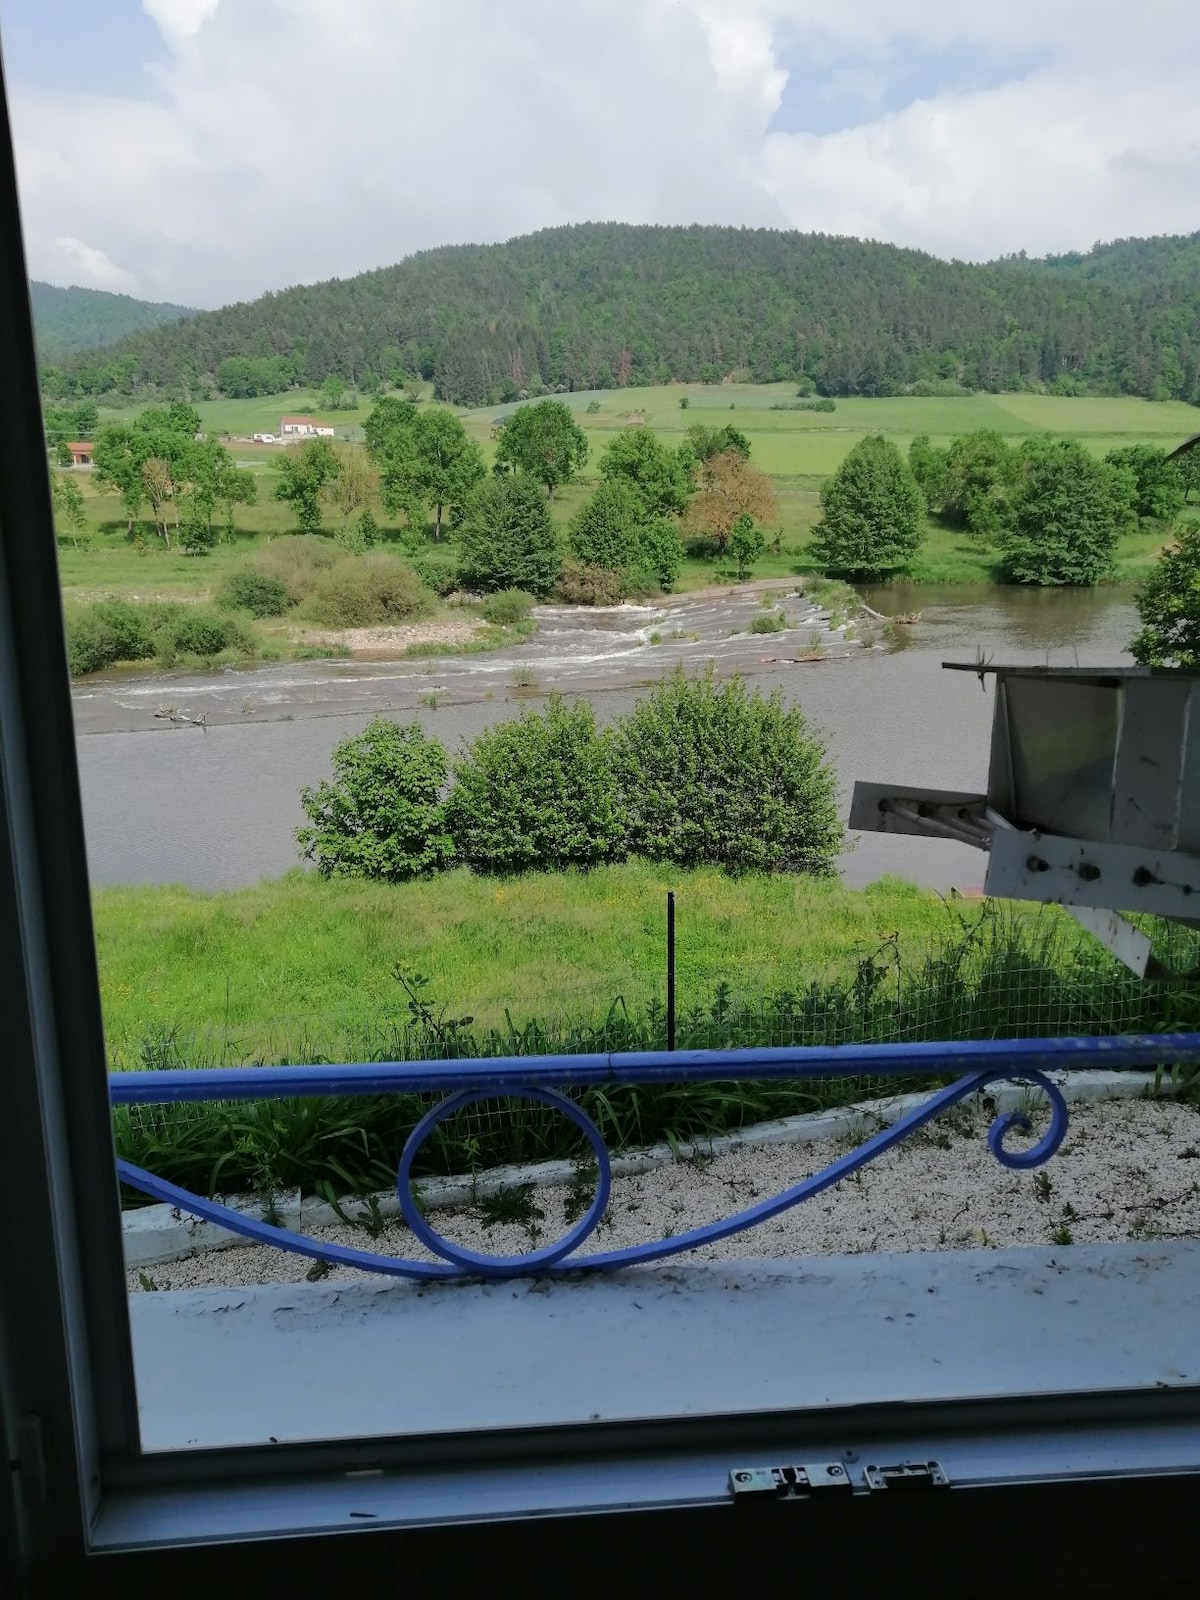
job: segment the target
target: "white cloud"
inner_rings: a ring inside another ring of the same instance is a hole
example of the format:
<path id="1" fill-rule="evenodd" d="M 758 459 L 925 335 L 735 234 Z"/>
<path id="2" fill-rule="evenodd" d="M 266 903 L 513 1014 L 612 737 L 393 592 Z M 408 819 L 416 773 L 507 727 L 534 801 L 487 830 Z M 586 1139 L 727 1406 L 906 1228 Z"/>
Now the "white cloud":
<path id="1" fill-rule="evenodd" d="M 1004 7 L 964 7 L 959 0 L 855 0 L 506 0 L 502 7 L 480 0 L 142 0 L 168 44 L 168 64 L 154 69 L 155 99 L 139 101 L 11 86 L 29 256 L 34 273 L 64 281 L 60 237 L 85 240 L 157 297 L 207 305 L 322 276 L 347 275 L 436 244 L 495 239 L 572 220 L 720 221 L 855 233 L 967 256 L 1088 246 L 1096 237 L 1200 228 L 1200 124 L 1191 77 L 1200 42 L 1200 12 L 1179 0 L 1146 0 L 1135 15 L 1115 0 L 1006 0 Z M 1039 64 L 1021 80 L 977 92 L 949 82 L 901 111 L 878 112 L 894 62 L 962 49 L 1004 64 L 1018 54 Z M 770 132 L 792 65 L 832 82 L 869 84 L 860 126 L 828 134 Z"/>
<path id="2" fill-rule="evenodd" d="M 71 236 L 58 236 L 53 243 L 54 252 L 61 263 L 60 280 L 82 287 L 100 289 L 113 292 L 137 294 L 140 288 L 136 275 L 115 263 L 104 251 Z"/>
<path id="3" fill-rule="evenodd" d="M 203 25 L 217 10 L 221 0 L 142 0 L 142 10 L 153 20 L 168 39 L 172 37 L 189 38 L 195 35 Z"/>

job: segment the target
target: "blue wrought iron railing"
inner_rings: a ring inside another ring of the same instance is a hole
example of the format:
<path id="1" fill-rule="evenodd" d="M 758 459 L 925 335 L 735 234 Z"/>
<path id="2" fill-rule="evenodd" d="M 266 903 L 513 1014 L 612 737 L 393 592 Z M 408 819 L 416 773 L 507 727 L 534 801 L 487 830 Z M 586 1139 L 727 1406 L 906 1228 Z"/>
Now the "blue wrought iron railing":
<path id="1" fill-rule="evenodd" d="M 1009 1080 L 1035 1086 L 1047 1097 L 1050 1123 L 1038 1140 L 1022 1150 L 1006 1147 L 1010 1131 L 1032 1131 L 1031 1120 L 1021 1112 L 1003 1112 L 990 1123 L 987 1143 L 996 1159 L 1009 1168 L 1033 1169 L 1055 1155 L 1067 1131 L 1069 1109 L 1059 1086 L 1045 1075 L 1053 1071 L 1200 1067 L 1200 1034 L 1158 1035 L 570 1055 L 328 1066 L 293 1066 L 112 1073 L 110 1079 L 111 1104 L 127 1106 L 333 1095 L 446 1092 L 412 1129 L 398 1162 L 397 1191 L 401 1213 L 413 1233 L 437 1260 L 408 1259 L 326 1243 L 245 1215 L 122 1160 L 117 1165 L 122 1183 L 247 1238 L 326 1262 L 409 1278 L 503 1277 L 617 1268 L 685 1252 L 753 1227 L 837 1184 L 949 1109 L 996 1081 Z M 728 1217 L 671 1237 L 612 1251 L 577 1254 L 607 1211 L 611 1185 L 610 1157 L 598 1127 L 565 1092 L 599 1085 L 926 1075 L 940 1077 L 962 1074 L 851 1152 L 778 1194 Z M 498 1096 L 531 1100 L 558 1111 L 581 1129 L 596 1159 L 596 1194 L 587 1210 L 557 1242 L 520 1255 L 489 1255 L 460 1246 L 435 1231 L 416 1202 L 412 1187 L 413 1161 L 438 1123 L 469 1106 Z"/>

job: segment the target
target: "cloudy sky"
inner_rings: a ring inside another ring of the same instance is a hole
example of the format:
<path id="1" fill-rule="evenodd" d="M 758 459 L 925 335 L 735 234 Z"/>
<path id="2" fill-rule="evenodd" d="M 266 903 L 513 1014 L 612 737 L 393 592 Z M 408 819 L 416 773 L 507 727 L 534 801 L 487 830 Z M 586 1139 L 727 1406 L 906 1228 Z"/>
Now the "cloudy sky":
<path id="1" fill-rule="evenodd" d="M 1088 248 L 1096 239 L 1200 229 L 1200 7 L 1191 0 L 905 0 L 484 0 L 0 0 L 0 38 L 17 145 L 30 272 L 37 277 L 203 306 L 384 264 L 433 244 L 493 240 L 570 221 L 715 222 L 791 227 L 889 240 L 964 258 Z"/>

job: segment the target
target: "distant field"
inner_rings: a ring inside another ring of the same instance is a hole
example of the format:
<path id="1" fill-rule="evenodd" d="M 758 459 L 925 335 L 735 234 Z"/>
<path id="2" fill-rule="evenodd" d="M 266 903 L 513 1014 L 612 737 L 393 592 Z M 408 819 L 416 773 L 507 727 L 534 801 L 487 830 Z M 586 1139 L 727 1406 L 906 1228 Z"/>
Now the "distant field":
<path id="1" fill-rule="evenodd" d="M 694 385 L 584 392 L 558 397 L 570 406 L 592 441 L 591 457 L 583 474 L 551 502 L 551 516 L 563 525 L 594 489 L 604 449 L 615 432 L 641 421 L 677 444 L 693 424 L 732 422 L 750 438 L 754 462 L 774 478 L 780 506 L 755 575 L 782 578 L 807 571 L 803 550 L 820 513 L 819 488 L 858 440 L 883 431 L 906 451 L 913 437 L 924 432 L 939 444 L 973 428 L 992 428 L 1014 439 L 1041 431 L 1074 435 L 1099 455 L 1122 443 L 1145 442 L 1169 447 L 1200 430 L 1200 409 L 1181 404 L 1117 398 L 1075 399 L 1026 394 L 948 398 L 839 399 L 832 413 L 769 409 L 795 399 L 794 384 L 769 385 Z M 234 443 L 234 458 L 260 475 L 259 504 L 236 512 L 237 537 L 202 560 L 163 551 L 147 533 L 142 546 L 130 546 L 116 496 L 96 492 L 86 473 L 75 476 L 85 491 L 89 527 L 83 536 L 60 536 L 60 566 L 65 591 L 78 595 L 116 592 L 205 597 L 227 569 L 252 550 L 256 539 L 290 532 L 289 511 L 270 497 L 271 467 L 283 448 Z M 335 427 L 340 437 L 360 437 L 369 404 L 352 411 L 321 412 L 315 394 L 296 391 L 286 395 L 202 403 L 198 408 L 205 429 L 237 436 L 277 430 L 281 415 L 312 406 L 314 417 Z M 938 583 L 988 582 L 991 554 L 960 533 L 932 523 L 911 575 L 918 581 Z M 1156 535 L 1136 535 L 1121 542 L 1117 581 L 1136 582 L 1156 557 L 1161 543 Z M 496 406 L 458 413 L 490 462 L 494 453 L 493 426 L 515 408 Z M 680 576 L 680 589 L 700 588 L 718 576 L 711 562 L 688 559 Z M 101 422 L 126 418 L 129 412 L 106 411 Z"/>

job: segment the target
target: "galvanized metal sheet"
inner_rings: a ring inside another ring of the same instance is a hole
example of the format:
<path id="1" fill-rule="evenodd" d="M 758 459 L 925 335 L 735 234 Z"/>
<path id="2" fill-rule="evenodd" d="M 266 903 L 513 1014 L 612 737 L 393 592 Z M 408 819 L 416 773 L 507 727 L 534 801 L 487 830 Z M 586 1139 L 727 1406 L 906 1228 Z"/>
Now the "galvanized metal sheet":
<path id="1" fill-rule="evenodd" d="M 1141 912 L 1170 917 L 1195 916 L 1200 903 L 1200 856 L 1049 834 L 997 831 L 993 836 L 985 885 L 987 893 L 1001 897 L 1091 907 L 1108 911 Z"/>
<path id="2" fill-rule="evenodd" d="M 1122 709 L 1114 775 L 1110 837 L 1112 842 L 1169 850 L 1175 846 L 1181 775 L 1191 682 L 1159 679 L 1130 680 L 1122 690 Z"/>
<path id="3" fill-rule="evenodd" d="M 1109 834 L 1119 715 L 1119 686 L 1092 681 L 1012 677 L 1004 685 L 1012 769 L 1012 810 L 1008 818 L 1019 828 L 1037 828 L 1078 838 L 1104 840 Z"/>

